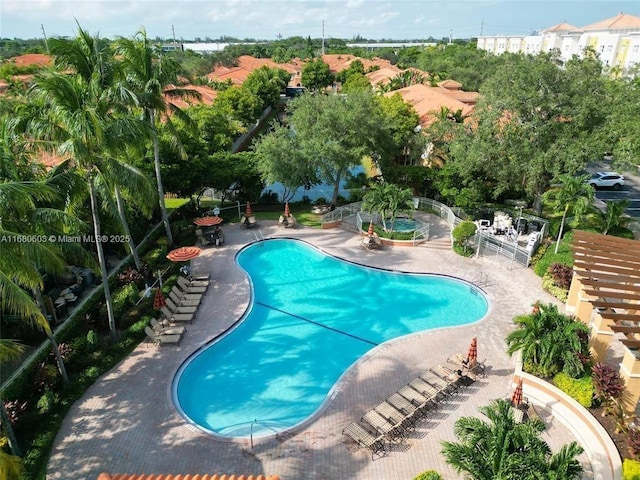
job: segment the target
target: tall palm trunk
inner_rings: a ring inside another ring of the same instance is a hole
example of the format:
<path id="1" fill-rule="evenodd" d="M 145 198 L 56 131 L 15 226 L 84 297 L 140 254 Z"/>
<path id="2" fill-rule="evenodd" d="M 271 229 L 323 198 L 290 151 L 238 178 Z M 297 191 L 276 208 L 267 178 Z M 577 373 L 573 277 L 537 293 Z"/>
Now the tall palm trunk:
<path id="1" fill-rule="evenodd" d="M 161 214 L 163 223 L 164 223 L 166 235 L 170 246 L 173 245 L 173 239 L 164 197 L 164 192 L 161 175 L 159 152 L 159 145 L 155 121 L 155 111 L 152 109 L 149 110 L 149 117 L 151 125 L 154 155 L 154 162 L 157 184 Z"/>
<path id="2" fill-rule="evenodd" d="M 141 271 L 142 264 L 136 248 L 135 242 L 134 242 L 130 232 L 124 209 L 122 198 L 117 184 L 114 189 L 115 193 L 117 207 L 124 233 L 127 239 L 128 246 L 132 256 L 137 269 Z"/>
<path id="3" fill-rule="evenodd" d="M 564 210 L 562 218 L 558 236 L 556 243 L 555 249 L 555 253 L 557 254 L 559 249 L 559 246 L 562 236 L 567 213 L 569 209 L 569 205 L 567 205 Z"/>
<path id="4" fill-rule="evenodd" d="M 59 346 L 52 332 L 48 322 L 43 328 L 48 340 L 51 344 L 56 360 L 57 366 L 65 386 L 69 384 L 70 382 L 62 356 L 59 349 Z M 39 287 L 33 291 L 37 302 L 45 317 L 46 322 L 46 311 L 44 307 L 44 302 L 42 298 L 42 293 Z"/>
<path id="5" fill-rule="evenodd" d="M 0 395 L 0 424 L 5 432 L 7 436 L 9 448 L 14 455 L 18 456 L 22 456 L 21 450 L 18 445 L 16 436 L 8 416 L 2 397 Z"/>
<path id="6" fill-rule="evenodd" d="M 93 172 L 89 172 L 89 189 L 94 227 L 94 233 L 97 253 L 100 267 L 108 318 L 109 327 L 112 341 L 116 341 L 116 329 L 112 301 L 108 279 L 108 275 L 105 257 L 101 241 L 101 233 L 99 215 L 99 210 L 95 188 Z"/>

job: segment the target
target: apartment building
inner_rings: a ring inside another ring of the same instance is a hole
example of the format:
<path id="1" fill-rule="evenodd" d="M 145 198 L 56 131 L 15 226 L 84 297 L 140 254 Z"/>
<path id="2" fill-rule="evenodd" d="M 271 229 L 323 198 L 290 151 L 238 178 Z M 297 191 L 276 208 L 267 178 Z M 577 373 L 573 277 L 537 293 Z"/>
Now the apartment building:
<path id="1" fill-rule="evenodd" d="M 629 73 L 631 69 L 640 65 L 640 17 L 622 13 L 613 17 L 582 27 L 577 27 L 567 23 L 562 23 L 529 35 L 507 35 L 485 36 L 478 37 L 477 48 L 497 54 L 508 52 L 515 53 L 536 54 L 553 50 L 559 51 L 562 60 L 566 61 L 576 55 L 581 57 L 587 47 L 592 48 L 598 55 L 603 64 L 620 70 L 624 73 Z"/>

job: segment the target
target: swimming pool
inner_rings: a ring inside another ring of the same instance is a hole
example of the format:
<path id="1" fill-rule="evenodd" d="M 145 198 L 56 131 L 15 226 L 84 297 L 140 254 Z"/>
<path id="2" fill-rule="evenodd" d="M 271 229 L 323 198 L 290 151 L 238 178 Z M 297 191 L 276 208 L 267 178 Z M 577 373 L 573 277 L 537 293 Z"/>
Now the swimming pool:
<path id="1" fill-rule="evenodd" d="M 453 278 L 423 274 L 409 274 L 365 267 L 332 257 L 301 241 L 286 239 L 273 239 L 252 244 L 239 252 L 236 261 L 249 277 L 252 284 L 252 302 L 242 321 L 228 333 L 194 354 L 179 368 L 173 383 L 173 399 L 180 413 L 189 421 L 205 431 L 223 436 L 240 437 L 267 435 L 294 427 L 318 411 L 343 373 L 367 352 L 386 341 L 423 330 L 467 324 L 480 320 L 487 313 L 488 305 L 485 296 L 472 285 Z"/>

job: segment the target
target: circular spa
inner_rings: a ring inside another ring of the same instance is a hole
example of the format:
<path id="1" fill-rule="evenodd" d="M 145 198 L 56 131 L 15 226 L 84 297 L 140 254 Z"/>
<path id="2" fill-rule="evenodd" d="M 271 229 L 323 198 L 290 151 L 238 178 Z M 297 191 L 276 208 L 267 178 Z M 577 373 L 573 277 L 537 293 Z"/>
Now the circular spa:
<path id="1" fill-rule="evenodd" d="M 226 437 L 241 437 L 270 435 L 299 425 L 321 411 L 335 384 L 350 366 L 368 352 L 387 341 L 424 330 L 470 324 L 483 318 L 489 308 L 483 293 L 471 284 L 449 277 L 424 274 L 414 274 L 370 268 L 332 257 L 301 241 L 288 239 L 274 239 L 251 244 L 238 253 L 236 261 L 248 276 L 252 285 L 252 298 L 246 314 L 233 329 L 196 352 L 181 366 L 173 382 L 173 399 L 180 413 L 191 423 L 207 432 Z"/>

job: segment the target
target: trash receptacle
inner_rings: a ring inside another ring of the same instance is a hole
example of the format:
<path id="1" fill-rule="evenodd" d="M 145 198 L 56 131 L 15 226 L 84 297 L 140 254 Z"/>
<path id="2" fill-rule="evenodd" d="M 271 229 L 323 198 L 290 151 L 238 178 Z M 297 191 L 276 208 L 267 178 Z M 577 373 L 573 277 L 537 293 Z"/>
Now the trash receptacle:
<path id="1" fill-rule="evenodd" d="M 516 229 L 519 234 L 523 234 L 527 233 L 527 225 L 528 221 L 524 218 L 520 218 L 517 222 Z"/>

